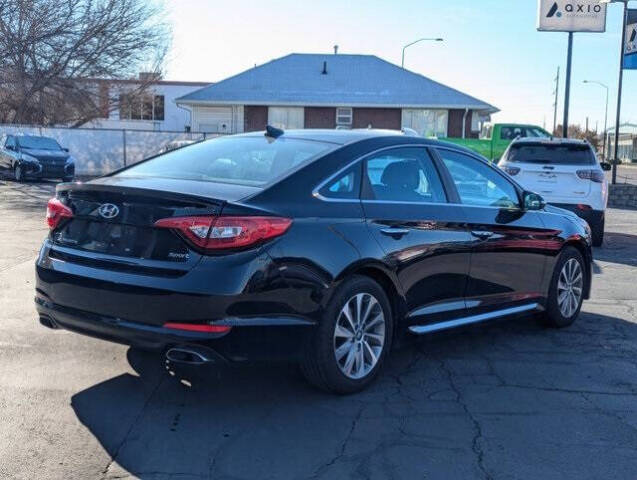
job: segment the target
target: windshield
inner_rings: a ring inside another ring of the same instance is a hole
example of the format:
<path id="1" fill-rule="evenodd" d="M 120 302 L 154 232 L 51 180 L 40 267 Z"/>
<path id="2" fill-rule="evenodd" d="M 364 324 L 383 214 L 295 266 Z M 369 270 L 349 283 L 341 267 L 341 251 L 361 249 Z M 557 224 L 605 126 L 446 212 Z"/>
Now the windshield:
<path id="1" fill-rule="evenodd" d="M 30 136 L 22 136 L 17 138 L 18 143 L 22 148 L 29 149 L 52 150 L 61 150 L 60 146 L 54 139 L 46 137 Z"/>
<path id="2" fill-rule="evenodd" d="M 533 144 L 529 145 L 515 144 L 511 146 L 506 159 L 508 162 L 535 163 L 550 164 L 573 165 L 595 165 L 595 157 L 591 149 L 588 145 L 547 145 Z"/>
<path id="3" fill-rule="evenodd" d="M 260 186 L 282 177 L 298 166 L 334 148 L 335 144 L 286 138 L 273 139 L 265 136 L 252 137 L 230 137 L 214 139 L 178 149 L 128 168 L 116 175 L 130 177 L 157 177 L 208 181 L 253 186 Z"/>

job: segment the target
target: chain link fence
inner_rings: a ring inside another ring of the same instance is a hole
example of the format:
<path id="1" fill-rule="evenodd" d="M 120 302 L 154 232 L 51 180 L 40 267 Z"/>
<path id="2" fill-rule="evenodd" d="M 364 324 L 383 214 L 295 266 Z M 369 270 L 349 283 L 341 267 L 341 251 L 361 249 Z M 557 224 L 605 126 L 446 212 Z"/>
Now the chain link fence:
<path id="1" fill-rule="evenodd" d="M 76 161 L 76 175 L 81 176 L 96 176 L 105 174 L 117 169 L 137 162 L 171 148 L 181 145 L 185 142 L 196 142 L 221 135 L 205 133 L 120 129 L 73 128 L 61 127 L 46 127 L 26 125 L 14 125 L 0 124 L 0 135 L 11 134 L 23 134 L 44 136 L 54 138 L 62 147 L 67 148 Z"/>

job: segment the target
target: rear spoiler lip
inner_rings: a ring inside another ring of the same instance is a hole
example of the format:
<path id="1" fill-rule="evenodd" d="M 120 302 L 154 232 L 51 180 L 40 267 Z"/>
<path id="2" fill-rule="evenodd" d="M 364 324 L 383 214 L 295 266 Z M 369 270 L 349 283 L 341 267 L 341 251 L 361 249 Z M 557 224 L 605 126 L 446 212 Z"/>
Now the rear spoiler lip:
<path id="1" fill-rule="evenodd" d="M 217 199 L 205 196 L 195 195 L 186 193 L 146 188 L 86 183 L 64 183 L 56 185 L 56 194 L 64 194 L 73 191 L 89 191 L 110 192 L 134 195 L 140 195 L 158 198 L 198 202 L 219 209 L 218 214 L 228 202 L 227 200 Z"/>

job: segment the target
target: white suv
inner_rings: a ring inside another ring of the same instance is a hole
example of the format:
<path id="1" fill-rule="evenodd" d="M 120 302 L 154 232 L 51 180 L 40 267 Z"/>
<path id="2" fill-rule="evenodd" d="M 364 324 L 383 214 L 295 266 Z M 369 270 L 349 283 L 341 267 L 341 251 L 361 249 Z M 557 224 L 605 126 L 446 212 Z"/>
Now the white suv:
<path id="1" fill-rule="evenodd" d="M 591 228 L 593 245 L 601 246 L 603 242 L 606 204 L 608 199 L 608 184 L 603 170 L 609 170 L 611 165 L 607 163 L 600 164 L 592 147 L 587 141 L 557 138 L 522 138 L 512 142 L 499 161 L 498 166 L 516 180 L 525 189 L 539 194 L 550 204 L 569 210 L 586 220 Z"/>

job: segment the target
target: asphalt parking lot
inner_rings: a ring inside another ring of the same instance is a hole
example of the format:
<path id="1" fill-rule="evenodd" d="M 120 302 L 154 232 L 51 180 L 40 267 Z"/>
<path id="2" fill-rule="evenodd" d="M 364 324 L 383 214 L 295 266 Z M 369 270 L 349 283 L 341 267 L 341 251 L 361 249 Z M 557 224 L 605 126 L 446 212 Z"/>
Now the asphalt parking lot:
<path id="1" fill-rule="evenodd" d="M 575 326 L 559 331 L 542 329 L 532 317 L 428 338 L 393 353 L 382 378 L 367 391 L 348 397 L 329 396 L 309 387 L 293 365 L 259 365 L 223 369 L 167 370 L 162 357 L 61 331 L 51 331 L 39 325 L 33 306 L 33 262 L 46 229 L 43 209 L 55 186 L 51 183 L 17 184 L 0 178 L 0 478 L 39 479 L 261 479 L 449 479 L 453 478 L 536 479 L 633 479 L 637 477 L 637 211 L 613 209 L 608 212 L 606 246 L 595 250 L 593 293 Z"/>

